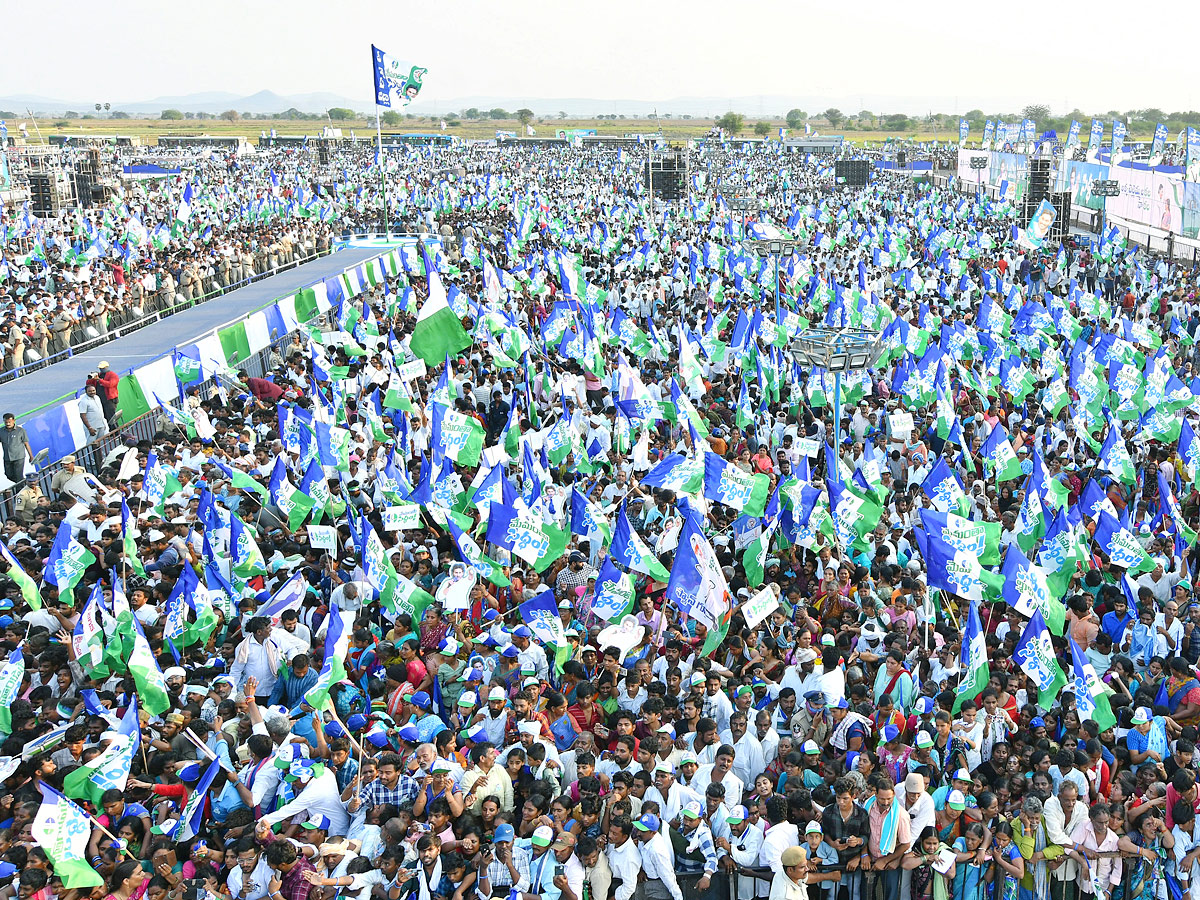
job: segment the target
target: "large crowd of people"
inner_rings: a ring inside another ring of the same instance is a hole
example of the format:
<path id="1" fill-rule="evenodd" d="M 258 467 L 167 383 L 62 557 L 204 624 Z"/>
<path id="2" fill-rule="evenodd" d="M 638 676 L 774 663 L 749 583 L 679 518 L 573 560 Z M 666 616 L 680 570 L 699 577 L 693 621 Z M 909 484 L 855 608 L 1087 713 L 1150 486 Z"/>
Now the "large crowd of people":
<path id="1" fill-rule="evenodd" d="M 698 151 L 686 201 L 651 201 L 629 150 L 506 148 L 408 149 L 384 161 L 396 208 L 432 234 L 373 286 L 348 297 L 262 355 L 262 371 L 190 383 L 149 440 L 125 439 L 91 473 L 67 459 L 47 495 L 30 483 L 0 535 L 3 666 L 0 670 L 0 883 L 19 899 L 472 900 L 476 898 L 774 900 L 1186 899 L 1200 870 L 1196 742 L 1200 739 L 1200 619 L 1194 555 L 1198 513 L 1197 273 L 1106 240 L 1037 247 L 1010 206 L 882 173 L 861 189 L 837 185 L 828 161 L 761 149 Z M 838 379 L 795 353 L 815 331 L 850 326 L 881 332 L 881 355 Z M 371 196 L 372 160 L 354 158 L 337 196 Z M 742 240 L 775 235 L 799 244 L 780 261 L 748 253 Z M 3 439 L 6 464 L 27 467 L 28 442 L 15 432 Z M 318 217 L 287 222 L 299 241 L 318 239 Z M 749 195 L 763 202 L 745 223 L 728 201 Z M 290 171 L 316 164 L 293 150 Z"/>

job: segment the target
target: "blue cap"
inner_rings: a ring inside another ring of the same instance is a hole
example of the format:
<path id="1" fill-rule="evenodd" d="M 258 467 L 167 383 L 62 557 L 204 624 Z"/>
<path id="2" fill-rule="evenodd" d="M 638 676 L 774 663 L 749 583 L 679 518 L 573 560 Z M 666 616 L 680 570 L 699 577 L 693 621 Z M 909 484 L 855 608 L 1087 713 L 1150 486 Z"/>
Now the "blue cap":
<path id="1" fill-rule="evenodd" d="M 526 625 L 520 625 L 511 632 L 514 637 L 523 637 L 530 638 L 533 636 L 531 631 Z"/>
<path id="2" fill-rule="evenodd" d="M 1034 716 L 1030 721 L 1029 728 L 1046 727 L 1044 719 L 1040 716 Z"/>
<path id="3" fill-rule="evenodd" d="M 413 705 L 426 710 L 430 709 L 431 705 L 431 699 L 429 693 L 422 691 L 418 691 L 412 696 L 411 701 Z"/>
<path id="4" fill-rule="evenodd" d="M 339 723 L 335 721 L 330 722 L 325 724 L 324 731 L 327 738 L 332 739 L 336 739 L 341 737 L 346 733 Z"/>
<path id="5" fill-rule="evenodd" d="M 935 702 L 933 698 L 929 697 L 920 697 L 916 702 L 916 710 L 918 714 L 928 714 L 933 712 L 935 708 Z"/>
<path id="6" fill-rule="evenodd" d="M 474 730 L 469 733 L 468 738 L 471 741 L 475 743 L 480 743 L 488 740 L 488 734 L 484 726 L 480 725 Z"/>
<path id="7" fill-rule="evenodd" d="M 513 826 L 506 823 L 502 823 L 496 827 L 493 839 L 496 842 L 502 842 L 513 841 L 515 838 L 515 832 Z"/>
<path id="8" fill-rule="evenodd" d="M 388 738 L 386 732 L 382 731 L 372 731 L 365 736 L 368 741 L 378 748 L 382 748 L 388 745 Z M 415 727 L 413 725 L 414 737 L 403 739 L 415 742 L 418 738 Z M 403 727 L 400 731 L 402 737 L 405 735 Z"/>
<path id="9" fill-rule="evenodd" d="M 359 713 L 354 713 L 349 716 L 346 721 L 346 727 L 352 732 L 356 732 L 367 726 L 368 722 L 366 717 Z"/>
<path id="10" fill-rule="evenodd" d="M 323 830 L 328 831 L 330 827 L 331 821 L 329 817 L 323 814 L 315 813 L 306 821 L 300 827 L 310 830 Z"/>
<path id="11" fill-rule="evenodd" d="M 834 701 L 833 708 L 838 709 L 849 709 L 849 704 L 845 697 L 839 697 L 837 701 Z"/>
<path id="12" fill-rule="evenodd" d="M 185 766 L 178 771 L 178 777 L 183 781 L 194 781 L 199 779 L 201 774 L 201 768 L 199 762 L 193 762 Z"/>
<path id="13" fill-rule="evenodd" d="M 515 658 L 519 655 L 519 651 L 515 646 L 510 644 L 502 649 L 500 654 L 507 658 Z"/>
<path id="14" fill-rule="evenodd" d="M 9 862 L 0 862 L 0 879 L 7 878 L 13 876 L 18 870 L 17 866 Z M 506 827 L 510 827 L 511 830 L 511 826 L 503 826 Z"/>
<path id="15" fill-rule="evenodd" d="M 483 612 L 482 617 L 483 621 L 494 621 L 499 615 L 497 610 L 489 608 Z"/>
<path id="16" fill-rule="evenodd" d="M 0 618 L 0 628 L 4 628 L 13 623 L 14 619 L 10 616 L 6 615 L 2 615 Z"/>
<path id="17" fill-rule="evenodd" d="M 658 816 L 652 813 L 647 813 L 638 818 L 634 824 L 635 829 L 645 832 L 656 832 L 660 830 L 660 820 Z"/>
<path id="18" fill-rule="evenodd" d="M 900 731 L 898 727 L 894 725 L 886 725 L 882 730 L 882 742 L 887 743 L 898 739 L 900 735 Z"/>
<path id="19" fill-rule="evenodd" d="M 407 742 L 415 742 L 419 741 L 419 731 L 417 727 L 414 723 L 407 723 L 398 728 L 398 736 L 403 740 Z"/>

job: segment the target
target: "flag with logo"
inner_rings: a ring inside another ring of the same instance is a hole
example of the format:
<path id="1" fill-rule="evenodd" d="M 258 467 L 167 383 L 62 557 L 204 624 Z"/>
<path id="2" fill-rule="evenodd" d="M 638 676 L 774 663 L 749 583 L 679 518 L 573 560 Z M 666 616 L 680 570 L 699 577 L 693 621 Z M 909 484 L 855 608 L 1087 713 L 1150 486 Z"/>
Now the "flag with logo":
<path id="1" fill-rule="evenodd" d="M 998 423 L 988 436 L 981 448 L 986 467 L 998 483 L 1023 477 L 1023 472 L 1020 463 L 1009 439 L 1007 430 Z"/>
<path id="2" fill-rule="evenodd" d="M 1049 586 L 1046 575 L 1040 567 L 1029 561 L 1019 549 L 1010 545 L 1006 551 L 1001 571 L 1004 581 L 1002 596 L 1006 603 L 1023 615 L 1031 618 L 1034 612 L 1040 612 L 1044 621 L 1055 635 L 1062 636 L 1065 623 L 1065 609 L 1061 601 L 1054 596 Z"/>
<path id="3" fill-rule="evenodd" d="M 316 682 L 304 695 L 304 702 L 314 710 L 323 710 L 329 700 L 329 693 L 332 686 L 346 678 L 345 662 L 348 652 L 354 617 L 354 611 L 340 611 L 335 601 L 330 606 L 328 627 L 324 645 L 324 660 Z"/>
<path id="4" fill-rule="evenodd" d="M 763 518 L 770 491 L 770 481 L 767 475 L 748 473 L 714 453 L 706 452 L 704 458 L 704 492 L 707 499 L 729 506 L 752 518 Z"/>
<path id="5" fill-rule="evenodd" d="M 567 533 L 546 523 L 538 516 L 519 512 L 506 505 L 493 503 L 490 508 L 487 533 L 487 541 L 505 548 L 540 572 L 545 570 L 549 565 L 562 556 L 567 544 Z"/>
<path id="6" fill-rule="evenodd" d="M 103 603 L 101 582 L 97 582 L 84 605 L 78 620 L 73 630 L 72 641 L 75 658 L 85 670 L 89 672 L 97 668 L 103 660 L 105 644 L 105 636 L 100 617 L 100 609 Z"/>
<path id="7" fill-rule="evenodd" d="M 432 434 L 431 447 L 440 451 L 460 465 L 472 467 L 478 466 L 486 434 L 484 426 L 475 418 L 456 411 L 440 403 L 432 403 Z"/>
<path id="8" fill-rule="evenodd" d="M 73 538 L 71 525 L 63 520 L 59 528 L 44 569 L 44 580 L 58 588 L 59 597 L 73 605 L 72 592 L 87 568 L 95 562 L 95 556 L 88 548 Z"/>
<path id="9" fill-rule="evenodd" d="M 627 569 L 645 574 L 659 582 L 667 582 L 671 576 L 633 526 L 627 515 L 625 502 L 621 501 L 609 553 L 618 562 Z"/>
<path id="10" fill-rule="evenodd" d="M 512 582 L 504 573 L 500 565 L 486 556 L 472 537 L 462 531 L 460 526 L 454 519 L 454 514 L 446 512 L 446 525 L 456 545 L 463 560 L 470 564 L 482 577 L 487 579 L 493 584 L 503 587 L 509 586 Z"/>
<path id="11" fill-rule="evenodd" d="M 1068 686 L 1074 693 L 1076 710 L 1081 721 L 1094 721 L 1101 733 L 1116 724 L 1116 718 L 1112 712 L 1104 684 L 1099 679 L 1094 668 L 1073 638 L 1068 634 L 1067 639 L 1070 646 L 1072 659 L 1072 676 Z"/>
<path id="12" fill-rule="evenodd" d="M 54 873 L 68 889 L 92 888 L 104 884 L 104 879 L 87 860 L 87 847 L 92 831 L 91 819 L 79 806 L 43 781 L 38 784 L 41 795 L 41 803 L 31 828 L 33 837 L 53 863 Z"/>
<path id="13" fill-rule="evenodd" d="M 10 653 L 3 667 L 0 671 L 0 732 L 7 735 L 12 733 L 11 714 L 11 706 L 20 694 L 25 672 L 25 664 L 21 648 L 19 646 Z"/>
<path id="14" fill-rule="evenodd" d="M 619 571 L 614 564 L 611 557 L 606 557 L 601 566 L 596 580 L 594 597 L 589 611 L 604 621 L 619 620 L 632 609 L 635 596 L 635 587 L 633 578 L 630 574 Z"/>
<path id="15" fill-rule="evenodd" d="M 109 743 L 101 753 L 67 774 L 63 783 L 63 792 L 72 799 L 89 801 L 94 809 L 102 809 L 101 798 L 106 791 L 112 789 L 124 791 L 131 771 L 132 762 L 140 747 L 141 741 L 137 697 L 135 694 L 116 731 L 111 733 Z"/>
<path id="16" fill-rule="evenodd" d="M 1058 661 L 1049 631 L 1039 609 L 1035 609 L 1030 619 L 1026 624 L 1014 650 L 1014 658 L 1020 667 L 1038 688 L 1038 707 L 1048 711 L 1057 701 L 1059 693 L 1068 680 Z"/>
<path id="17" fill-rule="evenodd" d="M 591 540 L 598 539 L 600 544 L 606 546 L 610 543 L 612 536 L 612 529 L 602 509 L 577 488 L 573 488 L 571 500 L 571 532 Z"/>
<path id="18" fill-rule="evenodd" d="M 526 624 L 543 645 L 555 649 L 555 672 L 561 672 L 563 665 L 570 655 L 570 645 L 566 639 L 564 628 L 552 590 L 547 589 L 520 605 L 521 620 Z"/>
<path id="19" fill-rule="evenodd" d="M 956 550 L 974 554 L 978 557 L 981 565 L 997 565 L 1000 561 L 1000 547 L 1001 523 L 977 522 L 954 513 L 945 513 L 932 510 L 920 509 L 919 513 L 926 532 L 948 544 Z"/>
<path id="20" fill-rule="evenodd" d="M 1132 576 L 1153 570 L 1156 565 L 1142 547 L 1136 536 L 1122 526 L 1120 522 L 1108 512 L 1100 511 L 1097 518 L 1093 537 L 1096 544 L 1108 555 L 1111 565 L 1125 570 Z"/>
<path id="21" fill-rule="evenodd" d="M 957 714 L 963 702 L 979 695 L 987 686 L 990 676 L 985 639 L 978 612 L 978 600 L 971 600 L 961 646 L 961 673 L 951 714 Z"/>
<path id="22" fill-rule="evenodd" d="M 35 582 L 24 570 L 20 563 L 4 542 L 0 540 L 0 556 L 8 565 L 6 574 L 20 589 L 23 600 L 32 610 L 40 610 L 42 606 L 42 600 L 40 592 Z"/>
<path id="23" fill-rule="evenodd" d="M 142 704 L 151 715 L 160 715 L 171 706 L 164 675 L 148 643 L 140 622 L 135 615 L 130 617 L 134 629 L 132 650 L 129 657 L 129 671 L 132 675 Z"/>

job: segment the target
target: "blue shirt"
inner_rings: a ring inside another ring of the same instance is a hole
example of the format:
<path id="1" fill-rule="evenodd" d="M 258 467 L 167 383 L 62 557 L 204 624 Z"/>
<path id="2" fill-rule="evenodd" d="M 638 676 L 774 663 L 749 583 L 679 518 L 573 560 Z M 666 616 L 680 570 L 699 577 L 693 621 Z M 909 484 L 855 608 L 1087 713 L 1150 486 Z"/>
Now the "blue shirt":
<path id="1" fill-rule="evenodd" d="M 1134 621 L 1134 616 L 1127 610 L 1124 618 L 1118 619 L 1115 612 L 1109 612 L 1102 617 L 1101 624 L 1101 630 L 1113 640 L 1115 646 L 1119 648 L 1122 636 L 1127 626 Z"/>
<path id="2" fill-rule="evenodd" d="M 1132 728 L 1127 734 L 1125 739 L 1127 747 L 1131 754 L 1135 752 L 1147 752 L 1149 745 L 1149 733 L 1144 734 Z M 1134 765 L 1135 769 L 1146 762 L 1153 762 L 1153 760 L 1146 759 L 1140 764 Z"/>

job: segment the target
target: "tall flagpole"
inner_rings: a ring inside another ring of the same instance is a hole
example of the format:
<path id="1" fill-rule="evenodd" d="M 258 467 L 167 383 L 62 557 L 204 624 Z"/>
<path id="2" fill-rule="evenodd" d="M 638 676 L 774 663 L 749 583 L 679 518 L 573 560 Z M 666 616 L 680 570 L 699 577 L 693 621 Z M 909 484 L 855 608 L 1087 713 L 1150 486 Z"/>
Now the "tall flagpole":
<path id="1" fill-rule="evenodd" d="M 386 182 L 386 174 L 384 162 L 381 128 L 381 119 L 380 106 L 376 104 L 376 116 L 378 147 L 378 163 L 380 170 L 381 182 L 381 186 L 383 193 L 383 215 L 385 230 L 385 238 L 390 240 L 390 231 L 388 213 L 388 200 Z"/>

